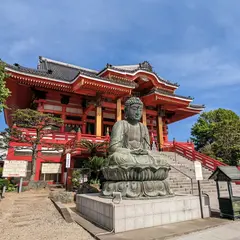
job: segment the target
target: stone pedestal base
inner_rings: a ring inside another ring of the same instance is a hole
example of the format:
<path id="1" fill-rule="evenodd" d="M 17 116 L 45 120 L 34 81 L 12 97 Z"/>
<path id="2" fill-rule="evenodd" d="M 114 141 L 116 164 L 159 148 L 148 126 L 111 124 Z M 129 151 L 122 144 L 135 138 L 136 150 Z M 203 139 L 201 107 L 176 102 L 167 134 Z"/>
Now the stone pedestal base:
<path id="1" fill-rule="evenodd" d="M 138 229 L 179 222 L 201 218 L 199 199 L 199 196 L 177 196 L 170 198 L 165 198 L 146 200 L 123 200 L 118 204 L 113 204 L 112 199 L 100 198 L 98 194 L 82 194 L 76 196 L 76 205 L 77 209 L 85 218 L 101 227 L 111 231 L 113 228 L 115 233 Z M 207 201 L 203 197 L 203 209 L 204 217 L 210 217 L 210 210 Z"/>
<path id="2" fill-rule="evenodd" d="M 148 198 L 153 198 L 167 196 L 173 196 L 173 193 L 170 188 L 169 183 L 165 180 L 161 180 L 163 181 L 119 181 L 115 182 L 113 181 L 109 181 L 105 182 L 101 193 L 103 197 L 110 197 L 110 199 L 113 195 L 113 192 L 121 192 L 123 198 L 141 199 Z"/>

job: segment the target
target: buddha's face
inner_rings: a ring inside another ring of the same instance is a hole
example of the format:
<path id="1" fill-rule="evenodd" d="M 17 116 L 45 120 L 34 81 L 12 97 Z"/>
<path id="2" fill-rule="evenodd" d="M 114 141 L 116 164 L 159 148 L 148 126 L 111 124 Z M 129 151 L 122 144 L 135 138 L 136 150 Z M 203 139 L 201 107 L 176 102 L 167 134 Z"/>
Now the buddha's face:
<path id="1" fill-rule="evenodd" d="M 138 104 L 131 104 L 133 105 L 129 106 L 128 111 L 128 119 L 136 121 L 140 121 L 142 116 L 142 105 Z"/>

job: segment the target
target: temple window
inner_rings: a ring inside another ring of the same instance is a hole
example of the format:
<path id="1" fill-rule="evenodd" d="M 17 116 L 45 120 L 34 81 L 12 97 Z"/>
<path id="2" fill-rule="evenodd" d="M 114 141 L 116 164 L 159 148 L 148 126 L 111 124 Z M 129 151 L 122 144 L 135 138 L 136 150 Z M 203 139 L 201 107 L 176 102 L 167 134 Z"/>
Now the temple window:
<path id="1" fill-rule="evenodd" d="M 66 105 L 69 103 L 70 97 L 71 96 L 63 95 L 62 94 L 61 100 L 61 104 L 65 104 Z"/>
<path id="2" fill-rule="evenodd" d="M 75 132 L 77 132 L 79 127 L 81 127 L 79 125 L 71 124 L 66 124 L 65 127 L 65 132 L 77 133 Z"/>
<path id="3" fill-rule="evenodd" d="M 14 148 L 14 155 L 17 156 L 31 156 L 32 154 L 32 152 L 31 148 L 23 146 L 24 147 L 18 147 Z"/>
<path id="4" fill-rule="evenodd" d="M 79 116 L 71 116 L 67 115 L 66 118 L 66 120 L 81 121 L 81 117 Z"/>
<path id="5" fill-rule="evenodd" d="M 94 135 L 95 131 L 95 125 L 92 123 L 87 123 L 87 134 L 90 134 Z"/>

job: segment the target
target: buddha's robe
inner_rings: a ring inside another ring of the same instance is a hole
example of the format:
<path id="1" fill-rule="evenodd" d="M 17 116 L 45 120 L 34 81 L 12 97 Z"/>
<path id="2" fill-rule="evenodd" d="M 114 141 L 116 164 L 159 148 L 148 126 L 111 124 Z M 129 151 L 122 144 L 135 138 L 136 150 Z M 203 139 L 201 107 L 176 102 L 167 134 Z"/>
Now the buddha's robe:
<path id="1" fill-rule="evenodd" d="M 148 165 L 157 166 L 168 166 L 167 161 L 163 160 L 159 152 L 150 150 L 150 144 L 148 128 L 139 122 L 138 124 L 134 125 L 130 124 L 127 120 L 122 120 L 115 123 L 112 130 L 109 151 L 110 155 L 109 156 L 109 165 L 118 165 L 125 166 L 123 165 L 144 166 L 150 166 Z"/>

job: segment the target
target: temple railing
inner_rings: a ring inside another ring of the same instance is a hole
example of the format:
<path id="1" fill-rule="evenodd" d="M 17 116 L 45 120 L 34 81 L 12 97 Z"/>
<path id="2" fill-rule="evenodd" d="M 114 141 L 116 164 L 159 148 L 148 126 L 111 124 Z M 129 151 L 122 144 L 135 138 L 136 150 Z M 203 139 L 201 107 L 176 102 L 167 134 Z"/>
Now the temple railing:
<path id="1" fill-rule="evenodd" d="M 83 144 L 80 143 L 84 140 L 91 141 L 89 142 L 95 143 L 99 143 L 104 142 L 108 143 L 110 140 L 110 136 L 108 135 L 104 136 L 100 136 L 88 134 L 82 134 L 79 132 L 77 132 L 76 137 L 68 141 L 65 145 L 65 153 L 71 152 L 80 153 L 82 152 L 80 151 L 87 151 L 86 146 L 85 148 Z M 105 146 L 99 147 L 98 146 L 98 151 L 102 152 L 106 152 L 107 148 L 106 144 Z"/>
<path id="2" fill-rule="evenodd" d="M 45 130 L 42 134 L 43 134 L 42 139 L 42 143 L 52 143 L 65 144 L 65 150 L 68 149 L 74 150 L 74 148 L 78 148 L 80 151 L 79 144 L 75 144 L 81 142 L 81 140 L 87 140 L 95 143 L 100 142 L 109 142 L 110 140 L 109 135 L 103 136 L 99 136 L 88 134 L 83 134 L 80 132 L 75 133 L 65 132 L 57 132 L 49 130 Z M 228 165 L 217 160 L 196 151 L 192 142 L 179 142 L 173 141 L 171 142 L 165 142 L 162 149 L 164 151 L 173 151 L 187 158 L 192 161 L 196 161 L 197 160 L 201 162 L 203 166 L 207 168 L 213 172 L 218 166 L 224 166 Z M 19 128 L 23 134 L 32 138 L 37 134 L 34 129 Z M 104 151 L 104 147 L 102 150 Z"/>
<path id="3" fill-rule="evenodd" d="M 191 148 L 179 142 L 175 142 L 174 140 L 172 147 L 173 151 L 183 156 L 192 161 L 200 161 L 204 167 L 212 171 L 217 170 L 215 169 L 219 166 L 228 166 L 228 165 L 224 163 L 210 157 L 199 152 L 194 149 L 194 147 Z M 240 181 L 235 181 L 235 184 L 240 185 Z M 238 166 L 239 171 L 240 170 L 240 166 Z"/>
<path id="4" fill-rule="evenodd" d="M 174 151 L 174 143 L 175 145 L 176 141 L 167 141 L 169 142 L 164 142 L 163 146 L 162 147 L 162 151 L 170 151 L 170 152 Z M 195 148 L 194 147 L 194 146 L 192 142 L 178 142 L 177 143 L 182 145 L 180 146 L 184 146 L 189 149 Z"/>
<path id="5" fill-rule="evenodd" d="M 224 163 L 210 157 L 199 152 L 195 150 L 193 144 L 191 143 L 184 143 L 172 141 L 172 147 L 174 151 L 175 152 L 183 156 L 192 161 L 200 161 L 204 167 L 208 168 L 209 170 L 213 171 L 219 166 L 226 166 L 228 165 Z"/>
<path id="6" fill-rule="evenodd" d="M 49 142 L 56 143 L 54 142 L 60 143 L 58 142 L 64 143 L 76 137 L 76 133 L 64 132 L 60 132 L 49 130 L 43 130 L 41 133 L 41 138 L 43 141 L 44 142 Z M 36 132 L 34 129 L 18 128 L 22 133 L 24 135 L 27 137 L 33 138 L 36 136 Z"/>
<path id="7" fill-rule="evenodd" d="M 79 132 L 74 133 L 66 132 L 58 132 L 50 130 L 45 130 L 41 132 L 41 140 L 43 144 L 46 143 L 51 143 L 71 145 L 71 143 L 76 141 L 80 142 L 82 140 L 87 140 L 93 142 L 100 142 L 109 141 L 109 135 L 103 136 L 99 136 L 88 134 L 82 134 Z M 34 129 L 18 128 L 26 138 L 32 139 L 36 136 L 36 132 Z M 11 141 L 14 142 L 14 139 Z"/>

